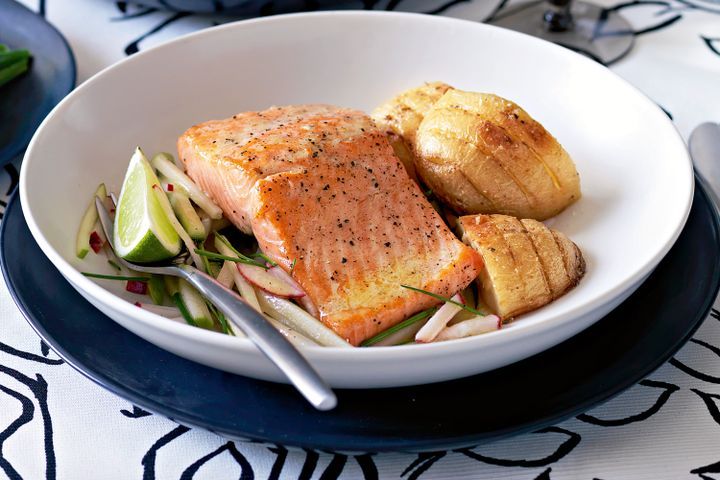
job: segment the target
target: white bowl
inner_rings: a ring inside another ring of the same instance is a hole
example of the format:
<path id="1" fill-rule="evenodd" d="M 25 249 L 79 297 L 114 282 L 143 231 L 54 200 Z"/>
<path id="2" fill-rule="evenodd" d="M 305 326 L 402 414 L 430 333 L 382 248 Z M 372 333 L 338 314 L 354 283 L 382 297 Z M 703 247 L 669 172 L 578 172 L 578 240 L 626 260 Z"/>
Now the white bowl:
<path id="1" fill-rule="evenodd" d="M 518 102 L 562 142 L 575 160 L 582 179 L 583 199 L 549 222 L 579 244 L 587 260 L 587 274 L 578 287 L 550 305 L 522 317 L 503 330 L 476 337 L 442 343 L 384 348 L 306 348 L 303 353 L 334 387 L 360 388 L 411 385 L 457 378 L 497 368 L 545 350 L 590 326 L 633 292 L 669 250 L 684 225 L 692 200 L 693 176 L 685 146 L 669 119 L 654 103 L 604 67 L 570 51 L 525 35 L 473 22 L 412 14 L 357 12 L 330 12 L 281 16 L 240 22 L 198 32 L 130 57 L 86 81 L 55 108 L 36 133 L 26 153 L 19 186 L 23 210 L 36 241 L 60 272 L 85 298 L 117 322 L 147 340 L 178 355 L 230 372 L 281 382 L 284 376 L 247 340 L 230 337 L 167 320 L 133 306 L 134 299 L 117 282 L 88 280 L 79 271 L 110 271 L 104 261 L 91 254 L 85 262 L 75 258 L 73 248 L 77 224 L 97 184 L 103 180 L 117 191 L 134 146 L 140 145 L 148 152 L 174 149 L 175 140 L 188 126 L 210 119 L 227 117 L 237 112 L 283 104 L 321 102 L 369 110 L 396 93 L 425 81 L 441 80 L 467 90 L 493 92 Z"/>

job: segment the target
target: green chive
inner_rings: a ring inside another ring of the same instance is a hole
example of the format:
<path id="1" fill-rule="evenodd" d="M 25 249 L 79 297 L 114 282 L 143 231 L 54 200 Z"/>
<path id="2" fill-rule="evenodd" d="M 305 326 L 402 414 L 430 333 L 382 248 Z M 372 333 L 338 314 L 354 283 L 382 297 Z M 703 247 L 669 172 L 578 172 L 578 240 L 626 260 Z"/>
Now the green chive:
<path id="1" fill-rule="evenodd" d="M 272 267 L 277 266 L 277 263 L 275 262 L 262 252 L 257 252 L 255 253 L 250 255 L 250 257 L 261 258 L 271 265 Z"/>
<path id="2" fill-rule="evenodd" d="M 434 298 L 441 301 L 453 304 L 462 308 L 470 312 L 480 316 L 485 316 L 489 314 L 481 311 L 455 301 L 450 298 L 446 297 L 427 291 L 414 287 L 406 285 L 400 285 L 404 288 L 419 292 Z"/>
<path id="3" fill-rule="evenodd" d="M 197 325 L 188 310 L 179 293 L 179 292 L 172 295 L 172 299 L 175 304 L 180 311 L 182 316 L 189 325 L 197 327 Z"/>
<path id="4" fill-rule="evenodd" d="M 291 266 L 290 273 L 292 273 L 295 267 L 297 260 L 297 258 L 295 258 L 292 263 Z"/>
<path id="5" fill-rule="evenodd" d="M 107 261 L 109 265 L 110 265 L 114 268 L 119 272 L 123 271 L 122 270 L 121 266 L 112 260 L 108 259 Z"/>
<path id="6" fill-rule="evenodd" d="M 437 307 L 433 307 L 418 313 L 398 324 L 397 324 L 362 342 L 361 346 L 365 347 L 370 346 L 407 327 L 415 323 L 432 315 L 437 311 Z"/>
<path id="7" fill-rule="evenodd" d="M 211 312 L 217 319 L 222 329 L 222 333 L 233 336 L 235 336 L 234 332 L 233 332 L 228 323 L 223 313 L 212 304 L 208 302 L 205 302 L 209 308 Z"/>
<path id="8" fill-rule="evenodd" d="M 429 197 L 433 195 L 433 191 L 431 189 L 427 189 L 429 190 L 424 191 L 424 195 L 427 197 Z"/>
<path id="9" fill-rule="evenodd" d="M 238 258 L 224 255 L 204 250 L 199 249 L 195 249 L 195 253 L 203 257 L 206 257 L 210 259 L 220 260 L 224 260 L 252 265 L 267 269 L 266 266 L 250 258 L 243 256 Z"/>
<path id="10" fill-rule="evenodd" d="M 81 272 L 84 276 L 92 278 L 106 279 L 110 280 L 133 281 L 141 281 L 146 282 L 150 280 L 150 277 L 132 276 L 109 275 L 92 273 L 88 272 Z"/>

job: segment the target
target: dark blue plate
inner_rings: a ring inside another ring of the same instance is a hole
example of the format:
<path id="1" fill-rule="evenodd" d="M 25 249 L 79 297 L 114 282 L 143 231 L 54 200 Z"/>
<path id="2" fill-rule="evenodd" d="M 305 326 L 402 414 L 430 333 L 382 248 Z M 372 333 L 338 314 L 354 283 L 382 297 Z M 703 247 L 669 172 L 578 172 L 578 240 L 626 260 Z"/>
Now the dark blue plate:
<path id="1" fill-rule="evenodd" d="M 0 166 L 4 165 L 24 150 L 38 126 L 55 105 L 73 89 L 76 81 L 76 69 L 74 57 L 70 48 L 63 36 L 51 25 L 38 15 L 13 0 L 0 0 L 0 43 L 6 44 L 13 49 L 24 48 L 29 50 L 33 57 L 29 71 L 25 74 L 0 88 L 0 150 Z"/>
<path id="2" fill-rule="evenodd" d="M 703 188 L 698 185 L 690 218 L 676 245 L 640 289 L 618 308 L 589 329 L 550 350 L 507 367 L 465 379 L 425 386 L 375 390 L 339 390 L 339 407 L 330 412 L 316 412 L 290 387 L 233 375 L 188 361 L 158 348 L 127 331 L 92 307 L 67 283 L 37 247 L 25 223 L 17 195 L 8 207 L 0 231 L 0 261 L 11 295 L 32 326 L 59 356 L 98 384 L 141 407 L 187 425 L 208 429 L 230 438 L 246 438 L 282 444 L 331 450 L 354 451 L 435 450 L 467 446 L 549 425 L 578 414 L 628 388 L 658 367 L 685 343 L 707 315 L 720 285 L 719 219 Z"/>

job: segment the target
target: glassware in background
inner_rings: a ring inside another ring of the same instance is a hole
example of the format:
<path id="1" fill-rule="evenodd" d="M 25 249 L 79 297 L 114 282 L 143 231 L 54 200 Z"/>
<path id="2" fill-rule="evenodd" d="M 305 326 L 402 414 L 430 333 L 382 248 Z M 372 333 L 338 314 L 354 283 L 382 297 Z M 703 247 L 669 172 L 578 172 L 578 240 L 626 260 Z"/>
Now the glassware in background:
<path id="1" fill-rule="evenodd" d="M 544 0 L 531 2 L 506 11 L 499 14 L 489 23 L 545 39 L 588 56 L 606 65 L 617 61 L 630 51 L 634 42 L 633 30 L 630 24 L 616 12 L 591 3 L 575 0 Z"/>

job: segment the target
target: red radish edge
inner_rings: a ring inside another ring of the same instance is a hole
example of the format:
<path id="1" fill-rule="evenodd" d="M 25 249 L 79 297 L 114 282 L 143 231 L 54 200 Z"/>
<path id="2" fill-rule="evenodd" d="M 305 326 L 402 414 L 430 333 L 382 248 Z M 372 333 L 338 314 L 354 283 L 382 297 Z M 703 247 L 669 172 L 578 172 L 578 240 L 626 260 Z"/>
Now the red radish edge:
<path id="1" fill-rule="evenodd" d="M 296 297 L 296 298 L 303 308 L 315 318 L 319 318 L 319 312 L 316 307 L 306 294 L 300 285 L 294 280 L 290 274 L 286 272 L 280 267 L 276 265 L 274 266 L 268 265 L 268 272 L 287 282 L 299 291 L 304 293 L 301 297 Z"/>
<path id="2" fill-rule="evenodd" d="M 146 282 L 142 281 L 133 280 L 129 280 L 126 284 L 126 290 L 132 293 L 141 294 L 147 294 L 148 287 Z"/>
<path id="3" fill-rule="evenodd" d="M 89 244 L 92 249 L 96 254 L 99 253 L 103 246 L 104 242 L 96 231 L 94 231 L 90 234 L 89 243 Z"/>
<path id="4" fill-rule="evenodd" d="M 170 183 L 168 183 L 167 186 L 167 190 L 170 192 L 174 191 L 174 185 Z"/>
<path id="5" fill-rule="evenodd" d="M 258 266 L 241 263 L 237 263 L 237 268 L 241 275 L 251 284 L 273 295 L 284 298 L 298 298 L 303 297 L 305 293 L 291 284 L 275 275 L 262 267 Z"/>
<path id="6" fill-rule="evenodd" d="M 142 304 L 139 302 L 135 302 L 134 305 L 140 308 L 142 308 Z"/>

